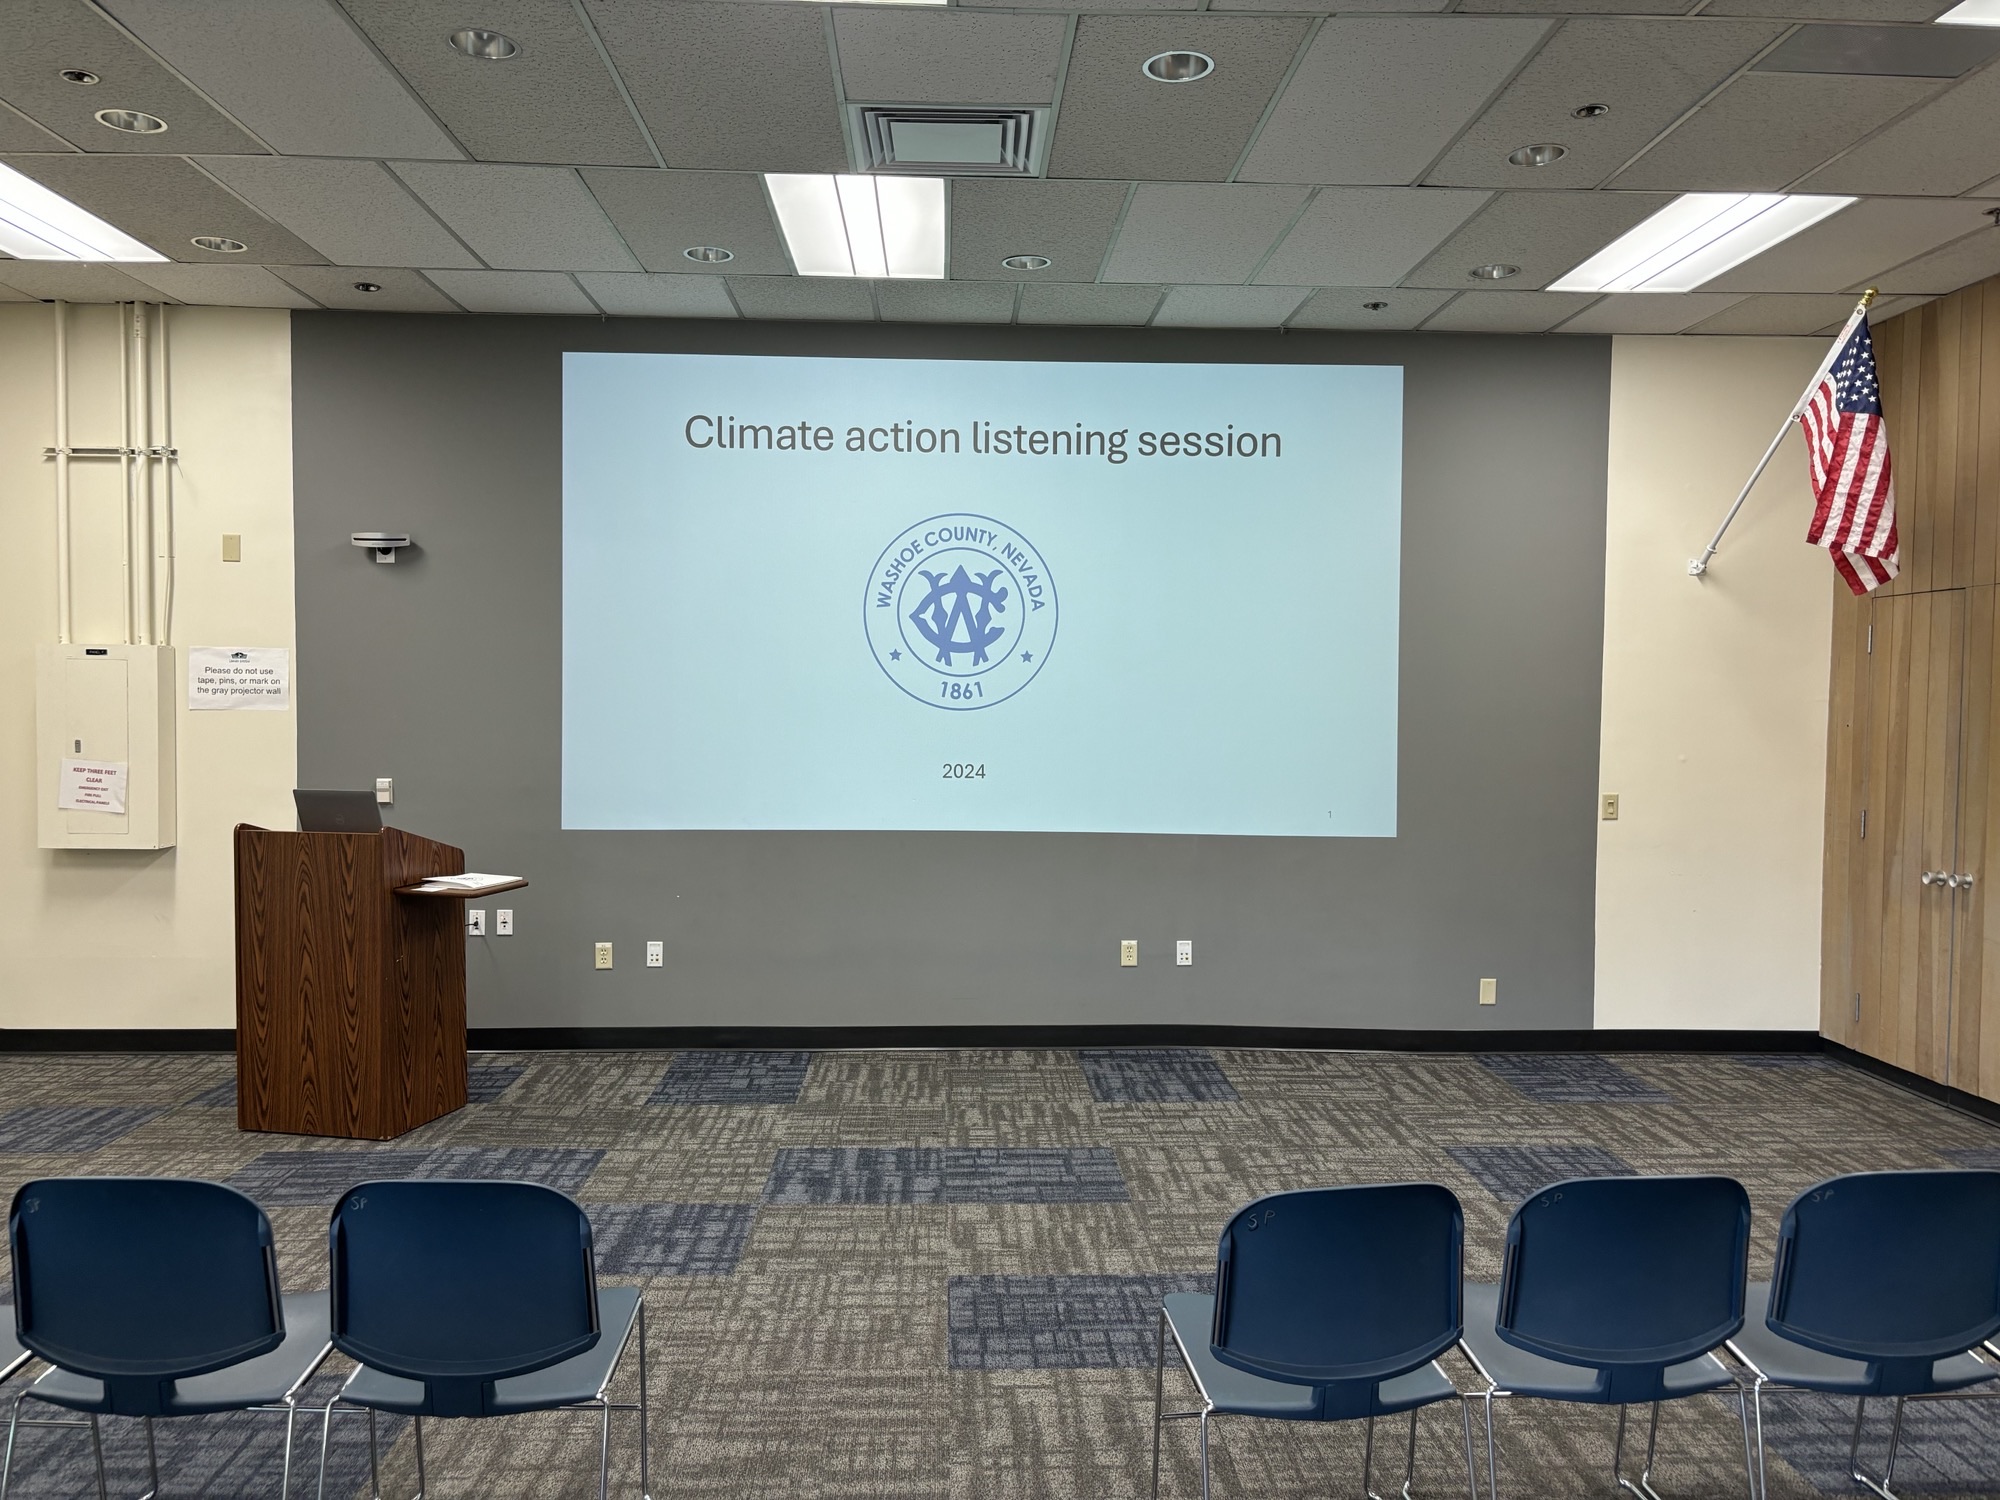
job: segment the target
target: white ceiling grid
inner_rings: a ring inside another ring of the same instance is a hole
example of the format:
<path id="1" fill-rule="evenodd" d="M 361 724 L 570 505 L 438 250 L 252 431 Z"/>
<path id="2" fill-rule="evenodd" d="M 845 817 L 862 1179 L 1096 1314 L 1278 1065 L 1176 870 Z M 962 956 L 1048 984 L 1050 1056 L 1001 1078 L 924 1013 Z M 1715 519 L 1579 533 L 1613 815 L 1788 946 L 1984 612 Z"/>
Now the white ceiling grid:
<path id="1" fill-rule="evenodd" d="M 1926 26 L 1948 0 L 1367 0 L 1367 13 L 1338 13 L 1328 0 L 969 0 L 926 6 L 711 0 L 0 0 L 0 158 L 170 256 L 169 264 L 116 266 L 0 260 L 0 299 L 143 300 L 399 311 L 1076 325 L 1413 329 L 1476 333 L 1814 333 L 1838 323 L 1860 286 L 1881 286 L 1880 316 L 2000 271 L 2000 67 L 1989 34 Z M 851 103 L 1043 107 L 1053 129 L 1039 177 L 953 179 L 946 281 L 869 281 L 795 276 L 759 173 L 853 170 L 842 110 Z M 1689 294 L 1592 296 L 1541 290 L 1682 191 L 1843 192 L 1861 201 Z M 1147 56 L 1184 48 L 1216 58 L 1210 78 L 1168 87 L 1141 75 Z M 502 62 L 463 57 L 445 38 L 465 25 L 504 32 L 521 50 Z M 156 134 L 114 132 L 93 117 L 101 109 L 141 110 L 169 122 Z M 1545 142 L 1565 149 L 1545 166 L 1513 165 L 1510 152 Z M 193 247 L 195 235 L 242 240 L 242 254 Z M 703 245 L 730 252 L 720 265 L 683 254 Z M 1049 257 L 1039 271 L 1002 266 L 1020 254 Z M 1496 282 L 1470 276 L 1485 265 L 1518 268 Z M 59 76 L 79 67 L 100 77 L 85 87 Z"/>

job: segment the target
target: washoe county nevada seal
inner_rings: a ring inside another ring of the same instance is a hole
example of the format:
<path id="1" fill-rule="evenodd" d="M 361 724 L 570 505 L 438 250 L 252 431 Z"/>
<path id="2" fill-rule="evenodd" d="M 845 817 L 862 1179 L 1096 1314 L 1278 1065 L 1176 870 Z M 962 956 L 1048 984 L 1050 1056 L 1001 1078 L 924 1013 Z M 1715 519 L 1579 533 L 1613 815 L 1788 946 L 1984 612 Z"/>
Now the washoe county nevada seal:
<path id="1" fill-rule="evenodd" d="M 1025 688 L 1041 670 L 1057 634 L 1058 605 L 1054 582 L 1042 557 L 1026 539 L 1006 524 L 981 514 L 955 513 L 931 517 L 907 528 L 885 547 L 869 576 L 864 604 L 864 628 L 877 663 L 896 686 L 915 700 L 949 711 L 977 710 L 999 704 Z"/>

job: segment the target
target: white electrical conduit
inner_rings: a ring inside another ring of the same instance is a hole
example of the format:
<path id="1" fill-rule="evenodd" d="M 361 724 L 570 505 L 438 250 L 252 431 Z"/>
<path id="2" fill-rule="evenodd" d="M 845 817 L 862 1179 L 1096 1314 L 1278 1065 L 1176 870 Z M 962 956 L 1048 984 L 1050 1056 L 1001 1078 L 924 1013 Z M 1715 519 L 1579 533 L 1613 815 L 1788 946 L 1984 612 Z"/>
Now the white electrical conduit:
<path id="1" fill-rule="evenodd" d="M 73 612 L 71 581 L 71 507 L 69 467 L 68 302 L 58 299 L 54 304 L 55 425 L 54 452 L 57 516 L 57 641 L 68 645 L 72 640 Z"/>

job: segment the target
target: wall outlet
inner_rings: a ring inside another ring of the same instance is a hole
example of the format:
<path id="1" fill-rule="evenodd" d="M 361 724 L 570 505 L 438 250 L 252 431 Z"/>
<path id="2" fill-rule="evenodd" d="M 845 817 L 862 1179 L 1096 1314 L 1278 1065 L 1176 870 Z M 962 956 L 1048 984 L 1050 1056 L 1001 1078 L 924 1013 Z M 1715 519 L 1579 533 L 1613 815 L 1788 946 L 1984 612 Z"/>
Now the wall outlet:
<path id="1" fill-rule="evenodd" d="M 609 942 L 596 942 L 594 946 L 594 967 L 599 970 L 609 970 L 613 968 L 613 944 Z"/>
<path id="2" fill-rule="evenodd" d="M 1192 945 L 1191 940 L 1176 940 L 1175 955 L 1176 966 L 1192 966 Z"/>
<path id="3" fill-rule="evenodd" d="M 1601 819 L 1607 821 L 1617 820 L 1621 814 L 1619 806 L 1620 800 L 1618 794 L 1602 794 L 1601 799 Z"/>
<path id="4" fill-rule="evenodd" d="M 1121 966 L 1136 967 L 1138 963 L 1138 944 L 1136 940 L 1121 940 L 1119 947 L 1119 961 Z"/>
<path id="5" fill-rule="evenodd" d="M 513 910 L 509 908 L 501 908 L 496 911 L 496 934 L 501 935 L 512 935 L 514 931 Z"/>
<path id="6" fill-rule="evenodd" d="M 378 804 L 392 804 L 394 799 L 394 787 L 392 778 L 381 777 L 375 779 L 375 788 L 376 800 Z"/>
<path id="7" fill-rule="evenodd" d="M 648 941 L 646 945 L 646 966 L 656 968 L 664 967 L 664 945 L 662 941 Z"/>
<path id="8" fill-rule="evenodd" d="M 487 930 L 485 909 L 467 909 L 466 916 L 466 931 L 469 936 L 485 936 Z"/>
<path id="9" fill-rule="evenodd" d="M 1497 1005 L 1497 978 L 1481 978 L 1479 982 L 1478 1003 L 1483 1006 Z"/>

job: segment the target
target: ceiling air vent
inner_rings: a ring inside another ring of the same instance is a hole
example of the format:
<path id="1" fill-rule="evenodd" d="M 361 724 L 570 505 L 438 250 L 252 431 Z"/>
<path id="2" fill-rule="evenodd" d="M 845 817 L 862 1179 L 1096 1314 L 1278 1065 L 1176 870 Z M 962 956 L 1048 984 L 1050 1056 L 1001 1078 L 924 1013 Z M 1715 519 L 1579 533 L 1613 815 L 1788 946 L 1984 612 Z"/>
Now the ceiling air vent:
<path id="1" fill-rule="evenodd" d="M 996 106 L 939 107 L 935 106 L 850 105 L 856 162 L 861 172 L 917 174 L 931 176 L 1035 176 L 1039 171 L 1047 125 L 1045 108 Z"/>

